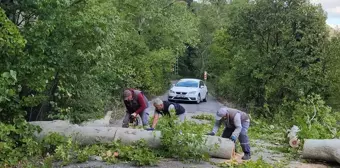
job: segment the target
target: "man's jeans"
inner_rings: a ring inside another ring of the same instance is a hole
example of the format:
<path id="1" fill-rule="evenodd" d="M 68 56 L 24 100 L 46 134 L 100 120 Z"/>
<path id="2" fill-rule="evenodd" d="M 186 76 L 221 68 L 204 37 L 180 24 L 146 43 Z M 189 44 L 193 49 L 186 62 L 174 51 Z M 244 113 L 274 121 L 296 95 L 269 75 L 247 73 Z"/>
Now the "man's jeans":
<path id="1" fill-rule="evenodd" d="M 250 154 L 250 148 L 248 135 L 247 135 L 250 122 L 246 121 L 248 122 L 242 122 L 242 129 L 240 134 L 238 138 L 240 142 L 242 149 L 245 154 Z M 225 128 L 222 135 L 223 138 L 230 138 L 232 134 L 235 129 L 236 128 Z"/>
<path id="2" fill-rule="evenodd" d="M 148 126 L 149 122 L 148 124 L 149 116 L 149 108 L 150 106 L 148 101 L 146 109 L 139 114 L 140 118 L 141 116 L 143 126 Z M 122 127 L 124 128 L 128 128 L 129 126 L 130 116 L 131 114 L 127 112 L 126 111 L 125 118 L 124 116 Z"/>

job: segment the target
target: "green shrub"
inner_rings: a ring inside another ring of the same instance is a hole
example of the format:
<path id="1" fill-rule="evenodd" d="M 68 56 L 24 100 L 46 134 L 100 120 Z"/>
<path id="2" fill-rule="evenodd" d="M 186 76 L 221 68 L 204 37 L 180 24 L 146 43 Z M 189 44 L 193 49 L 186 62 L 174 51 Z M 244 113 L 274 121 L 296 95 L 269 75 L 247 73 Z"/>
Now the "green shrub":
<path id="1" fill-rule="evenodd" d="M 196 161 L 207 160 L 209 156 L 203 149 L 205 145 L 206 140 L 203 135 L 206 133 L 207 129 L 202 129 L 203 127 L 197 125 L 197 127 L 194 126 L 193 122 L 187 121 L 182 122 L 184 123 L 179 123 L 177 116 L 173 112 L 171 116 L 165 116 L 160 119 L 157 127 L 161 131 L 162 135 L 161 139 L 162 149 L 170 156 L 176 158 L 180 160 L 192 161 Z"/>
<path id="2" fill-rule="evenodd" d="M 6 72 L 0 75 L 0 111 L 1 112 L 0 119 L 0 167 L 10 166 L 14 166 L 29 159 L 33 156 L 40 154 L 39 146 L 37 142 L 34 137 L 34 132 L 39 131 L 38 127 L 28 124 L 24 118 L 25 112 L 21 110 L 20 104 L 18 104 L 19 100 L 19 94 L 18 96 L 19 86 L 15 83 L 17 82 L 16 73 L 15 71 Z"/>
<path id="3" fill-rule="evenodd" d="M 7 124 L 0 122 L 0 128 L 1 126 L 0 133 L 0 167 L 13 166 L 17 165 L 20 162 L 27 161 L 32 157 L 40 154 L 39 145 L 35 139 L 33 134 L 37 129 L 37 128 L 29 124 L 22 118 L 19 118 L 14 121 L 14 124 Z"/>
<path id="4" fill-rule="evenodd" d="M 339 112 L 332 111 L 331 107 L 327 106 L 322 99 L 320 95 L 313 94 L 301 99 L 297 102 L 292 102 L 285 106 L 291 108 L 285 108 L 292 110 L 292 119 L 291 124 L 297 125 L 301 130 L 298 134 L 301 139 L 315 139 L 340 138 L 340 125 L 336 123 L 340 120 L 340 116 Z"/>
<path id="5" fill-rule="evenodd" d="M 195 119 L 206 120 L 214 122 L 215 121 L 215 117 L 213 115 L 201 114 L 199 115 L 195 115 L 191 117 Z"/>

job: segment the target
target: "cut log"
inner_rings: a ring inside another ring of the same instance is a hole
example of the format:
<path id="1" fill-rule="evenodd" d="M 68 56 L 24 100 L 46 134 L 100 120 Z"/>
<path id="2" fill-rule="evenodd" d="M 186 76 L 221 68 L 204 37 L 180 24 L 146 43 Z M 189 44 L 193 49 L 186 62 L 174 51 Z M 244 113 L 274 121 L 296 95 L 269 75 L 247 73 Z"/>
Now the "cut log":
<path id="1" fill-rule="evenodd" d="M 148 131 L 139 129 L 135 129 L 115 127 L 82 126 L 70 124 L 68 122 L 42 121 L 29 122 L 34 125 L 40 126 L 43 130 L 39 133 L 40 134 L 36 133 L 37 138 L 40 139 L 52 132 L 55 132 L 67 137 L 70 137 L 81 144 L 86 145 L 100 143 L 109 143 L 113 141 L 121 140 L 121 142 L 128 145 L 134 142 L 142 139 L 146 140 L 149 147 L 153 148 L 157 148 L 161 147 L 161 131 Z M 206 138 L 206 142 L 204 150 L 212 157 L 222 158 L 227 159 L 231 159 L 234 153 L 235 144 L 231 140 L 215 136 L 203 136 Z"/>
<path id="2" fill-rule="evenodd" d="M 292 148 L 296 148 L 298 147 L 300 142 L 297 136 L 297 132 L 299 132 L 300 131 L 298 127 L 294 125 L 291 129 L 286 132 L 290 132 L 289 133 L 287 136 L 289 140 L 289 143 Z"/>
<path id="3" fill-rule="evenodd" d="M 308 159 L 322 160 L 332 162 L 336 162 L 340 163 L 340 139 L 320 139 L 322 140 L 314 139 L 306 139 L 304 145 L 302 155 L 303 158 Z"/>
<path id="4" fill-rule="evenodd" d="M 289 141 L 289 145 L 293 148 L 298 148 L 300 143 L 300 140 L 295 137 L 291 138 Z"/>

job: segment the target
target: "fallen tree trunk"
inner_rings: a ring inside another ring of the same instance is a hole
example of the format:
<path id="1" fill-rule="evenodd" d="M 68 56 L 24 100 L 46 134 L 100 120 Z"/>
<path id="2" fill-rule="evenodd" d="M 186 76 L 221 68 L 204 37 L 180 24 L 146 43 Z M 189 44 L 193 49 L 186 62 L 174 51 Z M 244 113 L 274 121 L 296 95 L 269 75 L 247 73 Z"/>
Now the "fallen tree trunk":
<path id="1" fill-rule="evenodd" d="M 312 139 L 306 139 L 304 145 L 302 155 L 303 158 L 308 159 L 323 160 L 325 161 L 336 162 L 340 163 L 340 139 L 326 139 L 322 140 Z"/>
<path id="2" fill-rule="evenodd" d="M 99 143 L 109 143 L 113 141 L 121 140 L 122 143 L 129 145 L 138 140 L 145 139 L 149 147 L 153 148 L 157 148 L 161 147 L 161 131 L 149 131 L 138 129 L 134 129 L 115 127 L 82 126 L 70 124 L 71 123 L 60 121 L 36 121 L 34 122 L 30 122 L 31 124 L 40 126 L 43 130 L 38 134 L 35 135 L 40 139 L 47 135 L 51 132 L 55 132 L 67 137 L 72 137 L 72 139 L 84 145 L 94 144 Z M 205 136 L 206 140 L 205 148 L 204 150 L 212 157 L 222 158 L 227 159 L 231 159 L 234 153 L 235 144 L 228 139 L 215 136 Z"/>

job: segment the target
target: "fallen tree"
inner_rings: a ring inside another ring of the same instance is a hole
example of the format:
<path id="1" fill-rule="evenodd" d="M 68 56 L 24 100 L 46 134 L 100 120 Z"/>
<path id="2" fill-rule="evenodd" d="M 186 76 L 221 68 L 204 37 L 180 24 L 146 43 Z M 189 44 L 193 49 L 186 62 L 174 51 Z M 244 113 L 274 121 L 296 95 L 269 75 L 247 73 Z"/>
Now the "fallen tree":
<path id="1" fill-rule="evenodd" d="M 64 136 L 69 137 L 83 145 L 87 145 L 99 143 L 109 143 L 113 141 L 121 140 L 122 143 L 127 144 L 131 144 L 138 140 L 144 139 L 147 143 L 149 147 L 154 148 L 161 148 L 161 131 L 149 131 L 138 129 L 134 129 L 115 127 L 86 126 L 81 126 L 64 121 L 36 121 L 34 122 L 30 122 L 31 124 L 40 126 L 43 130 L 35 135 L 40 139 L 41 139 L 49 134 L 49 133 L 54 132 Z M 215 136 L 204 136 L 206 139 L 205 147 L 204 150 L 212 157 L 222 158 L 227 159 L 231 159 L 234 153 L 235 144 L 228 139 Z"/>
<path id="2" fill-rule="evenodd" d="M 306 159 L 310 159 L 321 160 L 332 162 L 336 162 L 340 163 L 340 139 L 306 139 L 303 148 L 302 157 Z"/>

